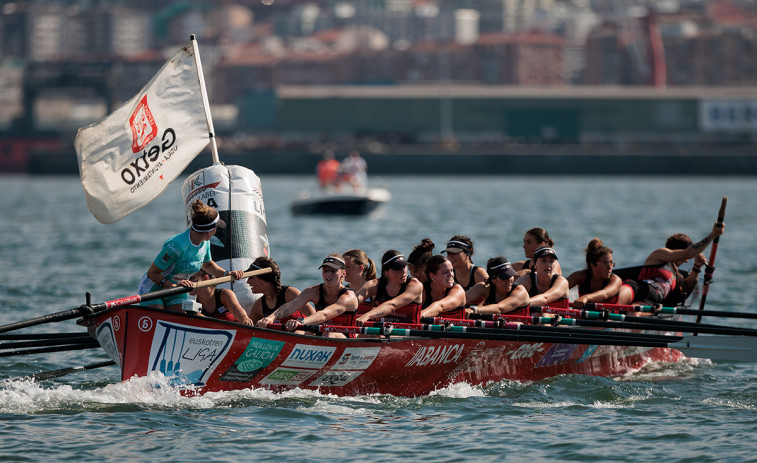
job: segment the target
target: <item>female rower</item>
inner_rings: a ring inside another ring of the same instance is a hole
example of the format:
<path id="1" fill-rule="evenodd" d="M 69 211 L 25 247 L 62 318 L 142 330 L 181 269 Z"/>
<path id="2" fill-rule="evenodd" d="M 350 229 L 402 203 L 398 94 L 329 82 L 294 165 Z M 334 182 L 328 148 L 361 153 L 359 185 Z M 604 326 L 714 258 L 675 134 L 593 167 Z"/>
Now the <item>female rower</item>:
<path id="1" fill-rule="evenodd" d="M 138 295 L 178 286 L 180 281 L 186 280 L 201 269 L 213 277 L 221 277 L 230 273 L 237 280 L 242 278 L 243 271 L 227 272 L 213 261 L 211 257 L 209 240 L 213 237 L 218 227 L 225 228 L 226 224 L 220 217 L 219 213 L 199 200 L 195 200 L 192 204 L 191 226 L 186 231 L 171 238 L 164 243 L 160 252 L 143 276 L 139 286 Z M 163 307 L 168 310 L 181 311 L 181 304 L 189 298 L 187 292 L 177 295 L 169 296 L 156 301 L 145 301 L 142 305 L 157 307 Z"/>
<path id="2" fill-rule="evenodd" d="M 356 292 L 367 282 L 376 278 L 376 268 L 374 263 L 362 249 L 352 249 L 343 253 L 342 256 L 345 263 L 345 280 L 349 283 L 349 287 Z"/>
<path id="3" fill-rule="evenodd" d="M 467 309 L 468 313 L 496 314 L 529 315 L 529 296 L 527 290 L 521 285 L 514 284 L 515 279 L 518 275 L 508 260 L 504 256 L 488 259 L 487 266 L 487 272 L 489 276 L 486 282 L 478 283 L 466 292 L 466 300 L 484 301 L 479 306 L 474 305 Z"/>
<path id="4" fill-rule="evenodd" d="M 589 243 L 586 249 L 586 258 L 587 268 L 572 273 L 568 278 L 569 288 L 577 286 L 579 296 L 574 302 L 580 305 L 586 302 L 617 303 L 618 293 L 622 284 L 621 278 L 613 273 L 615 263 L 613 259 L 613 250 L 605 246 L 599 238 L 593 238 Z"/>
<path id="5" fill-rule="evenodd" d="M 382 257 L 381 278 L 368 281 L 357 294 L 359 302 L 369 298 L 374 301 L 376 307 L 358 317 L 355 322 L 359 327 L 369 320 L 390 316 L 395 321 L 401 321 L 409 323 L 418 323 L 423 293 L 423 284 L 416 279 L 408 276 L 407 269 L 408 263 L 403 255 L 394 249 L 385 252 Z"/>
<path id="6" fill-rule="evenodd" d="M 295 312 L 305 310 L 308 303 L 314 303 L 316 312 L 300 320 L 288 320 L 285 326 L 288 331 L 294 331 L 304 325 L 315 325 L 330 321 L 334 324 L 352 325 L 357 307 L 358 300 L 354 292 L 348 289 L 342 284 L 345 274 L 345 263 L 340 254 L 332 253 L 325 258 L 319 267 L 322 271 L 323 283 L 306 288 L 293 300 L 282 305 L 272 314 L 258 321 L 257 326 L 264 327 L 278 319 L 283 319 L 291 315 Z M 333 337 L 346 337 L 339 333 L 327 333 L 326 336 Z"/>
<path id="7" fill-rule="evenodd" d="M 529 230 L 524 234 L 523 245 L 524 252 L 527 259 L 513 263 L 513 267 L 520 275 L 524 275 L 534 270 L 535 263 L 533 259 L 534 252 L 541 247 L 553 247 L 554 243 L 545 229 L 537 227 Z M 562 275 L 560 264 L 555 261 L 553 268 L 553 274 Z"/>
<path id="8" fill-rule="evenodd" d="M 426 263 L 433 254 L 432 252 L 435 246 L 432 240 L 425 238 L 419 244 L 415 246 L 407 258 L 410 275 L 422 283 L 427 282 L 425 272 Z"/>
<path id="9" fill-rule="evenodd" d="M 484 281 L 488 278 L 486 271 L 482 268 L 473 264 L 471 258 L 474 252 L 472 240 L 468 237 L 463 235 L 454 235 L 447 244 L 447 248 L 443 252 L 447 253 L 448 258 L 454 269 L 454 278 L 455 282 L 460 284 L 465 291 L 471 288 L 477 283 Z"/>
<path id="10" fill-rule="evenodd" d="M 256 324 L 261 319 L 274 313 L 282 305 L 295 299 L 301 292 L 295 287 L 281 284 L 281 274 L 278 265 L 273 259 L 266 257 L 257 257 L 246 271 L 260 270 L 261 269 L 270 268 L 271 272 L 250 277 L 247 281 L 253 293 L 263 295 L 255 301 L 250 312 L 250 316 Z M 315 312 L 309 304 L 302 310 L 309 315 Z M 294 314 L 296 318 L 302 317 L 302 314 Z"/>
<path id="11" fill-rule="evenodd" d="M 240 304 L 236 295 L 231 289 L 217 289 L 215 285 L 210 285 L 195 289 L 188 293 L 195 296 L 197 302 L 201 304 L 202 308 L 199 314 L 207 317 L 236 322 L 252 326 L 254 321 L 250 319 L 244 309 Z M 200 269 L 197 273 L 191 276 L 189 280 L 183 280 L 179 281 L 179 285 L 192 288 L 194 283 L 210 280 L 210 276 L 205 270 Z"/>
<path id="12" fill-rule="evenodd" d="M 678 285 L 690 290 L 695 284 L 701 265 L 706 264 L 706 259 L 701 254 L 712 241 L 723 233 L 725 225 L 715 223 L 710 233 L 697 243 L 693 243 L 690 237 L 680 233 L 672 235 L 667 239 L 665 247 L 654 250 L 645 260 L 638 279 L 626 280 L 621 287 L 618 300 L 618 304 L 642 303 L 652 305 L 660 304 Z M 691 258 L 696 258 L 694 268 L 685 281 L 677 268 Z"/>
<path id="13" fill-rule="evenodd" d="M 523 285 L 530 295 L 530 307 L 540 307 L 546 305 L 554 305 L 567 307 L 569 292 L 569 287 L 567 279 L 558 274 L 554 274 L 554 269 L 557 259 L 555 251 L 550 247 L 541 247 L 536 250 L 533 255 L 534 263 L 534 271 L 519 277 L 514 283 Z"/>
<path id="14" fill-rule="evenodd" d="M 428 281 L 424 284 L 421 317 L 434 317 L 443 313 L 451 318 L 464 318 L 465 292 L 460 284 L 454 282 L 454 272 L 451 262 L 441 255 L 434 255 L 428 261 L 426 267 L 426 274 Z"/>

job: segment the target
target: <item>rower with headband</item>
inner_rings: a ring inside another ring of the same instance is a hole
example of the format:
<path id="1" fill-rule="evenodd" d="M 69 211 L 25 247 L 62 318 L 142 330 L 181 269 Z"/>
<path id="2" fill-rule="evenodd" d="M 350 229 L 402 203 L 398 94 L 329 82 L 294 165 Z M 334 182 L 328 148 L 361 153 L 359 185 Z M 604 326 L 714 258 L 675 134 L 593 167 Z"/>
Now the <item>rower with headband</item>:
<path id="1" fill-rule="evenodd" d="M 230 274 L 236 279 L 241 279 L 243 274 L 241 270 L 228 272 L 212 260 L 209 241 L 215 234 L 218 228 L 225 228 L 226 224 L 220 217 L 218 211 L 199 200 L 195 200 L 192 204 L 192 211 L 190 227 L 183 232 L 165 241 L 160 252 L 142 278 L 139 288 L 139 294 L 143 294 L 169 288 L 175 287 L 183 280 L 187 280 L 202 269 L 212 277 L 220 277 Z M 190 298 L 187 292 L 144 303 L 144 305 L 176 311 L 180 311 L 183 302 Z"/>
<path id="2" fill-rule="evenodd" d="M 473 287 L 476 283 L 486 281 L 488 277 L 486 270 L 473 264 L 472 259 L 474 252 L 473 242 L 468 236 L 462 235 L 454 235 L 447 243 L 446 249 L 442 252 L 447 254 L 447 257 L 454 269 L 454 278 L 455 282 L 460 284 L 465 291 Z"/>

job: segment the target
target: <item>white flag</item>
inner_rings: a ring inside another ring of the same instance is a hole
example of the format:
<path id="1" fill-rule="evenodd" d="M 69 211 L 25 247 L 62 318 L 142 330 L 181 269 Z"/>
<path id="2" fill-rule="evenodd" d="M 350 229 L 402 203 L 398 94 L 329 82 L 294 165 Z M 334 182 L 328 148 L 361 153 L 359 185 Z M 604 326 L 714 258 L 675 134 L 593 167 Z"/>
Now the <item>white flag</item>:
<path id="1" fill-rule="evenodd" d="M 189 44 L 178 51 L 136 96 L 98 123 L 79 129 L 75 141 L 82 182 L 90 211 L 102 223 L 113 223 L 149 203 L 163 192 L 166 188 L 209 143 L 210 138 L 199 78 L 192 45 Z"/>

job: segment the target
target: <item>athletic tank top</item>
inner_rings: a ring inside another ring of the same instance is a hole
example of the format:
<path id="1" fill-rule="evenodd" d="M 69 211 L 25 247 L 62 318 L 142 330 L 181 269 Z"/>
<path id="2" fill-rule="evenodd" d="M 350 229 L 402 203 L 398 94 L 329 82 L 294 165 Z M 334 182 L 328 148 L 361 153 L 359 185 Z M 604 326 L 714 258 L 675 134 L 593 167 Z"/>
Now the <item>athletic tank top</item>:
<path id="1" fill-rule="evenodd" d="M 387 285 L 387 281 L 383 279 L 379 279 L 376 290 L 375 302 L 374 302 L 376 306 L 382 303 L 392 299 L 398 295 L 403 293 L 406 289 L 410 281 L 411 280 L 406 280 L 401 286 L 396 296 L 390 296 L 387 291 L 386 287 Z"/>
<path id="2" fill-rule="evenodd" d="M 214 298 L 216 307 L 214 312 L 207 312 L 204 308 L 201 310 L 202 314 L 208 317 L 213 318 L 226 320 L 231 321 L 236 321 L 236 319 L 229 309 L 225 307 L 221 300 L 221 294 L 223 291 L 223 289 L 214 289 Z"/>
<path id="3" fill-rule="evenodd" d="M 465 291 L 466 291 L 475 285 L 474 273 L 479 267 L 475 265 L 473 265 L 470 270 L 469 279 L 468 285 L 464 286 L 458 281 L 456 277 L 454 279 L 455 283 L 457 283 L 461 285 Z"/>
<path id="4" fill-rule="evenodd" d="M 578 291 L 579 297 L 594 292 L 591 287 L 591 269 L 585 269 L 586 275 L 584 281 L 577 287 Z M 617 303 L 618 297 L 617 292 L 615 295 L 606 301 L 602 301 L 605 303 Z M 602 288 L 606 287 L 610 281 L 610 277 L 602 282 Z"/>
<path id="5" fill-rule="evenodd" d="M 496 288 L 492 284 L 489 289 L 489 294 L 485 300 L 483 305 L 491 305 L 496 304 L 500 301 L 496 301 Z M 517 308 L 507 313 L 507 315 L 529 315 L 529 305 L 527 304 Z M 513 289 L 519 285 L 513 285 L 510 292 L 506 297 L 507 297 L 511 294 Z"/>
<path id="6" fill-rule="evenodd" d="M 645 281 L 649 284 L 657 289 L 663 300 L 676 286 L 676 275 L 678 273 L 672 263 L 666 263 L 652 266 L 644 266 L 639 274 L 639 280 Z"/>
<path id="7" fill-rule="evenodd" d="M 277 309 L 286 302 L 285 298 L 285 294 L 289 286 L 282 286 L 280 291 L 277 295 L 276 299 L 275 306 L 271 308 L 267 304 L 265 296 L 261 296 L 261 301 L 263 316 L 266 317 L 272 314 Z"/>

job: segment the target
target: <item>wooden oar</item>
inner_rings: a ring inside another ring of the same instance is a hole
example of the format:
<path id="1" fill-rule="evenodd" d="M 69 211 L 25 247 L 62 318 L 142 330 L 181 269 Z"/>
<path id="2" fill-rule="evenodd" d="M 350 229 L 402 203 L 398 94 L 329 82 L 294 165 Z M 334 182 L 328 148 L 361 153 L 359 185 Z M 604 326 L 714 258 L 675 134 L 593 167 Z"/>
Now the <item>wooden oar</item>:
<path id="1" fill-rule="evenodd" d="M 409 336 L 434 338 L 469 339 L 526 342 L 536 342 L 593 345 L 607 345 L 672 348 L 680 351 L 689 357 L 707 358 L 719 360 L 753 362 L 757 361 L 757 338 L 744 336 L 702 336 L 696 337 L 666 336 L 664 340 L 650 340 L 642 338 L 632 341 L 607 336 L 603 339 L 593 338 L 586 338 L 582 336 L 550 335 L 543 333 L 528 333 L 516 331 L 505 333 L 479 333 L 414 330 L 416 329 L 385 328 L 327 325 L 307 325 L 299 328 L 311 332 L 331 332 L 347 334 L 360 334 L 384 336 Z"/>
<path id="2" fill-rule="evenodd" d="M 86 371 L 109 366 L 117 364 L 114 361 L 110 360 L 87 365 L 72 367 L 49 371 L 10 379 L 10 381 L 29 380 L 41 381 L 56 378 L 80 371 Z"/>
<path id="3" fill-rule="evenodd" d="M 702 291 L 699 308 L 700 312 L 703 311 L 709 288 L 715 268 L 715 262 L 720 236 L 721 235 L 715 237 L 712 243 L 710 257 L 705 269 L 705 274 L 704 274 Z M 721 226 L 723 225 L 726 210 L 727 198 L 725 195 L 722 199 L 721 206 L 718 215 L 717 224 Z M 698 324 L 701 320 L 702 314 L 700 313 L 695 320 Z"/>
<path id="4" fill-rule="evenodd" d="M 144 302 L 188 292 L 194 289 L 221 284 L 232 281 L 234 276 L 228 275 L 223 277 L 197 282 L 191 287 L 179 286 L 140 295 L 136 295 L 105 302 L 93 305 L 84 304 L 76 308 L 42 316 L 31 319 L 0 326 L 0 333 L 11 331 L 42 324 L 63 321 L 98 312 L 111 308 Z M 242 278 L 248 278 L 254 276 L 271 272 L 270 268 L 249 271 L 244 273 Z"/>
<path id="5" fill-rule="evenodd" d="M 658 307 L 638 305 L 624 305 L 618 304 L 596 303 L 584 303 L 581 307 L 591 310 L 606 310 L 616 312 L 634 312 L 651 313 L 689 315 L 697 315 L 719 317 L 732 318 L 757 319 L 757 313 L 750 313 L 723 311 L 705 310 L 691 309 L 672 307 Z"/>

